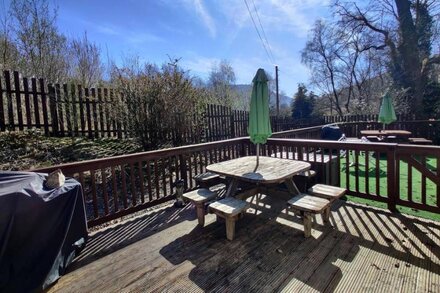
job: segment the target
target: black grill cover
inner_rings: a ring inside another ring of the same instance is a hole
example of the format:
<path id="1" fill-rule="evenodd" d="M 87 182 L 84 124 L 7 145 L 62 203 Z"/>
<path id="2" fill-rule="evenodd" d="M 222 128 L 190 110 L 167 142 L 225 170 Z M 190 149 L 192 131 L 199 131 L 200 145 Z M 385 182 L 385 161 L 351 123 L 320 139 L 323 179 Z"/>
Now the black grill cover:
<path id="1" fill-rule="evenodd" d="M 343 133 L 340 128 L 336 125 L 325 125 L 327 126 L 323 126 L 321 130 L 321 139 L 328 140 L 337 140 L 341 138 L 343 134 Z"/>
<path id="2" fill-rule="evenodd" d="M 62 187 L 55 189 L 48 189 L 44 184 L 47 174 L 41 174 L 29 172 L 0 172 L 0 292 L 19 292 L 40 291 L 58 279 L 77 253 L 84 247 L 87 236 L 87 227 L 81 185 L 73 179 L 67 179 Z"/>

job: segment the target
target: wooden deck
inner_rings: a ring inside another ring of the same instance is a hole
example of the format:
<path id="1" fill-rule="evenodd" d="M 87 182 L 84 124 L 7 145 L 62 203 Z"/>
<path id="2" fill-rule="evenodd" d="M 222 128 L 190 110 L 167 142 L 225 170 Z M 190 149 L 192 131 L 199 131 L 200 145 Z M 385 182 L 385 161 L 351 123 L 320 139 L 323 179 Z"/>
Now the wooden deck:
<path id="1" fill-rule="evenodd" d="M 320 216 L 310 238 L 304 239 L 301 220 L 283 211 L 285 204 L 265 197 L 258 204 L 254 201 L 245 217 L 237 222 L 235 241 L 226 241 L 224 224 L 216 224 L 214 215 L 209 215 L 204 228 L 196 227 L 197 220 L 192 207 L 180 209 L 168 206 L 150 213 L 94 233 L 89 240 L 87 247 L 71 266 L 68 272 L 48 292 L 163 292 L 200 292 L 204 291 L 229 292 L 270 292 L 274 291 L 295 292 L 358 292 L 362 291 L 403 292 L 440 292 L 440 223 L 390 213 L 386 211 L 341 201 L 336 203 L 330 217 L 331 226 L 323 226 Z"/>

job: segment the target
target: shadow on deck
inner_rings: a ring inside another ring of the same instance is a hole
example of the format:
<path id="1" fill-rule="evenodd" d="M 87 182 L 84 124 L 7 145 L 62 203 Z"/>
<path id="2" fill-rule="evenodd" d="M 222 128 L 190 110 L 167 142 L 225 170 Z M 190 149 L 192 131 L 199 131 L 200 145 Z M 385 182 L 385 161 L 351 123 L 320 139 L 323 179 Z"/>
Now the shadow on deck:
<path id="1" fill-rule="evenodd" d="M 302 221 L 284 210 L 284 203 L 264 197 L 258 204 L 254 201 L 245 217 L 237 222 L 236 239 L 232 242 L 225 239 L 225 225 L 216 223 L 214 216 L 209 215 L 204 228 L 199 227 L 192 207 L 177 209 L 170 206 L 92 234 L 86 248 L 71 266 L 68 273 L 59 280 L 49 291 L 77 292 L 154 291 L 260 291 L 264 292 L 312 290 L 321 291 L 347 291 L 384 290 L 440 292 L 440 223 L 390 213 L 384 210 L 362 206 L 348 202 L 340 201 L 335 205 L 330 218 L 331 226 L 323 226 L 319 215 L 310 239 L 303 238 Z"/>

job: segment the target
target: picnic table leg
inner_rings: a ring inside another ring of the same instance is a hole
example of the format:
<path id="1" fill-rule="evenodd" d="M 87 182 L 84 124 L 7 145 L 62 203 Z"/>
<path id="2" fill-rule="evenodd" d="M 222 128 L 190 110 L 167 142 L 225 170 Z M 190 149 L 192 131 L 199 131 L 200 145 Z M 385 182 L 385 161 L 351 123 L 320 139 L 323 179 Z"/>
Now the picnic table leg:
<path id="1" fill-rule="evenodd" d="M 323 221 L 324 223 L 328 223 L 329 222 L 330 210 L 330 206 L 328 207 L 324 210 L 323 216 L 322 214 Z"/>
<path id="2" fill-rule="evenodd" d="M 229 184 L 229 185 L 227 189 L 225 197 L 233 197 L 237 189 L 238 185 L 238 180 L 235 178 L 233 178 Z"/>
<path id="3" fill-rule="evenodd" d="M 293 178 L 289 178 L 284 182 L 287 187 L 289 192 L 293 195 L 297 195 L 301 193 L 293 181 Z"/>

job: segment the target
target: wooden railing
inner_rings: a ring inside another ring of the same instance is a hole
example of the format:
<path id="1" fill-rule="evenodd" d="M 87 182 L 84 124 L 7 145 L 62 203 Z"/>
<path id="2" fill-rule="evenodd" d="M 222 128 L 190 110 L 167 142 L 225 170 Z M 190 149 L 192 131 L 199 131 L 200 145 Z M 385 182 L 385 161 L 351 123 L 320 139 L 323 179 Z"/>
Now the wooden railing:
<path id="1" fill-rule="evenodd" d="M 47 168 L 38 169 L 33 171 L 48 173 L 57 169 L 61 169 L 63 173 L 78 180 L 82 184 L 86 205 L 86 211 L 90 227 L 110 220 L 175 198 L 176 190 L 173 183 L 179 179 L 184 179 L 186 191 L 195 187 L 194 175 L 204 172 L 207 165 L 217 162 L 242 156 L 249 153 L 248 146 L 242 143 L 244 139 L 233 139 L 229 140 L 147 152 L 60 165 Z"/>
<path id="2" fill-rule="evenodd" d="M 273 133 L 271 137 L 274 138 L 293 138 L 314 139 L 319 139 L 321 135 L 321 130 L 323 126 L 324 125 L 319 125 L 321 126 L 316 126 L 298 129 L 296 129 L 284 131 Z"/>
<path id="3" fill-rule="evenodd" d="M 362 143 L 299 139 L 289 139 L 271 138 L 260 150 L 262 155 L 284 157 L 291 153 L 303 154 L 303 160 L 315 162 L 322 174 L 332 170 L 328 175 L 329 182 L 335 182 L 348 190 L 347 194 L 373 200 L 387 203 L 390 210 L 396 210 L 396 205 L 400 205 L 436 213 L 440 213 L 440 176 L 438 172 L 440 165 L 440 147 L 433 147 L 378 143 Z M 173 184 L 177 179 L 184 179 L 186 191 L 195 188 L 194 175 L 204 172 L 209 164 L 248 155 L 255 154 L 255 147 L 246 137 L 228 140 L 141 153 L 55 166 L 34 171 L 49 172 L 59 168 L 68 176 L 76 178 L 83 186 L 89 226 L 96 225 L 175 198 L 176 189 Z M 321 154 L 326 154 L 331 168 L 326 170 L 328 166 Z M 311 127 L 309 136 L 317 135 Z M 300 135 L 302 131 L 297 131 L 296 135 Z"/>
<path id="4" fill-rule="evenodd" d="M 262 150 L 265 155 L 283 157 L 283 154 L 292 153 L 302 153 L 305 160 L 313 162 L 318 162 L 322 172 L 326 172 L 327 167 L 321 154 L 326 154 L 331 164 L 336 164 L 340 174 L 329 174 L 329 176 L 338 176 L 339 185 L 347 189 L 347 194 L 373 200 L 387 203 L 390 210 L 395 211 L 397 205 L 409 207 L 436 213 L 440 213 L 440 173 L 440 147 L 434 146 L 421 146 L 379 143 L 337 142 L 333 141 L 313 140 L 281 139 L 270 139 L 267 144 Z M 329 182 L 335 182 L 331 177 Z"/>

